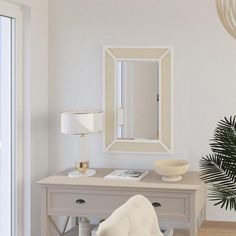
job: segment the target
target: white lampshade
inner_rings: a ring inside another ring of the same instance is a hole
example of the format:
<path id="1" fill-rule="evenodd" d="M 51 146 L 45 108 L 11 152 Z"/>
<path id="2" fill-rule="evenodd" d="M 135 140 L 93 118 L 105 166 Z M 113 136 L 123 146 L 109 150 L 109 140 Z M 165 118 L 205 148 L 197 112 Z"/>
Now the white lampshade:
<path id="1" fill-rule="evenodd" d="M 102 132 L 103 128 L 103 115 L 102 111 L 94 110 L 90 111 L 76 111 L 62 112 L 61 115 L 61 131 L 63 134 L 82 135 L 86 134 Z"/>

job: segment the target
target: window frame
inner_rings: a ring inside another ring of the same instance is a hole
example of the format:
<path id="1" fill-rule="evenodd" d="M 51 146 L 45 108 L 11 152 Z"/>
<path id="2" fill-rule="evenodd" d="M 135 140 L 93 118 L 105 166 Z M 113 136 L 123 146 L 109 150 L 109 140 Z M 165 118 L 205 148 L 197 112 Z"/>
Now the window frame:
<path id="1" fill-rule="evenodd" d="M 15 19 L 15 29 L 14 33 L 15 37 L 15 42 L 14 49 L 15 55 L 13 63 L 14 67 L 13 71 L 14 75 L 12 78 L 12 151 L 13 155 L 12 160 L 13 161 L 12 168 L 12 232 L 12 236 L 23 236 L 23 96 L 22 85 L 23 87 L 22 78 L 22 38 L 22 12 L 20 7 L 12 4 L 0 1 L 0 15 L 8 17 Z"/>

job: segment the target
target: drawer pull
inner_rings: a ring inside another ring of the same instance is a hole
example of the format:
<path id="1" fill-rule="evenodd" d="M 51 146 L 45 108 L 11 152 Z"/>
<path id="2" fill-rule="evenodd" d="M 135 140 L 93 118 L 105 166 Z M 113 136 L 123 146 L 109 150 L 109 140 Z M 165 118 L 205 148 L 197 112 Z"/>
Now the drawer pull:
<path id="1" fill-rule="evenodd" d="M 76 200 L 76 203 L 79 204 L 85 204 L 86 202 L 86 201 L 82 199 L 80 199 Z"/>
<path id="2" fill-rule="evenodd" d="M 154 202 L 152 203 L 153 207 L 157 208 L 155 207 L 161 207 L 161 204 L 158 202 Z"/>

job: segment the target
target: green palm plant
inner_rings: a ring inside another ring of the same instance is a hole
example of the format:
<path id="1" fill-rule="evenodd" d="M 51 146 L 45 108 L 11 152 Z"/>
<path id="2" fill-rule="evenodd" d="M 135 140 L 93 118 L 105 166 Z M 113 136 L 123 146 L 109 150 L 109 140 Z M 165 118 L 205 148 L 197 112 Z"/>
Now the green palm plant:
<path id="1" fill-rule="evenodd" d="M 208 196 L 210 200 L 215 202 L 214 205 L 218 205 L 222 208 L 233 210 L 236 210 L 236 116 L 231 116 L 229 119 L 225 118 L 219 122 L 215 130 L 213 139 L 211 139 L 210 145 L 212 152 L 212 154 L 207 155 L 200 160 L 200 177 L 202 181 L 209 185 L 209 192 Z"/>

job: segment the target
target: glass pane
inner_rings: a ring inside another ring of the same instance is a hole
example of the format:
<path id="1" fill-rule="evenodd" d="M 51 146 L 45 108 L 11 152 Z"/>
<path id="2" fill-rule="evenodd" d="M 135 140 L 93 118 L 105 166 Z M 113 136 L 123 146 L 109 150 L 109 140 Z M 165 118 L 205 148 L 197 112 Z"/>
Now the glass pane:
<path id="1" fill-rule="evenodd" d="M 138 60 L 123 60 L 117 62 L 117 102 L 118 107 L 121 108 L 120 115 L 118 112 L 118 121 L 117 138 L 126 139 L 159 139 L 159 65 L 158 61 Z"/>
<path id="2" fill-rule="evenodd" d="M 12 115 L 11 112 L 12 108 L 11 104 L 12 88 L 12 52 L 13 54 L 12 45 L 12 19 L 4 16 L 0 16 L 0 210 L 0 227 L 2 235 L 11 236 L 11 214 L 12 196 L 11 192 L 12 182 L 11 174 L 12 166 L 12 147 L 11 143 L 12 137 L 11 132 L 12 134 L 11 128 L 12 124 L 11 119 Z"/>

